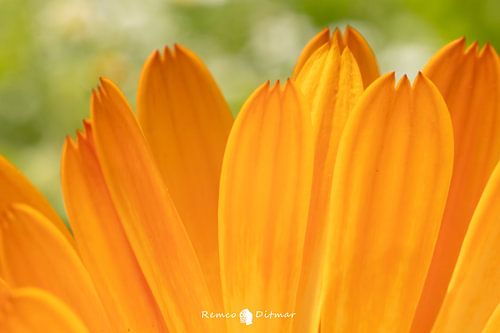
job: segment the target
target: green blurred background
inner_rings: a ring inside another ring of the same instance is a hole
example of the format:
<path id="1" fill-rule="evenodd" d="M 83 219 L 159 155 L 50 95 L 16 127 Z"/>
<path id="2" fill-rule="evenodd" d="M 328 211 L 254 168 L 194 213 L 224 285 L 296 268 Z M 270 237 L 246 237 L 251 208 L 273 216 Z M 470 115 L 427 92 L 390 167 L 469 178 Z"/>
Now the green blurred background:
<path id="1" fill-rule="evenodd" d="M 197 52 L 210 68 L 235 113 L 252 90 L 266 79 L 282 79 L 288 76 L 301 49 L 312 36 L 324 27 L 352 25 L 364 34 L 376 52 L 382 72 L 393 70 L 413 76 L 436 50 L 445 43 L 463 35 L 470 40 L 477 39 L 482 43 L 489 41 L 498 49 L 500 45 L 500 1 L 496 0 L 412 0 L 408 1 L 396 0 L 366 1 L 357 0 L 315 1 L 300 0 L 284 1 L 179 0 L 175 1 L 86 0 L 0 0 L 0 152 L 17 165 L 49 198 L 59 211 L 63 211 L 60 195 L 59 162 L 64 136 L 74 133 L 88 113 L 89 95 L 99 76 L 109 77 L 121 87 L 133 106 L 140 69 L 151 50 L 178 42 Z"/>

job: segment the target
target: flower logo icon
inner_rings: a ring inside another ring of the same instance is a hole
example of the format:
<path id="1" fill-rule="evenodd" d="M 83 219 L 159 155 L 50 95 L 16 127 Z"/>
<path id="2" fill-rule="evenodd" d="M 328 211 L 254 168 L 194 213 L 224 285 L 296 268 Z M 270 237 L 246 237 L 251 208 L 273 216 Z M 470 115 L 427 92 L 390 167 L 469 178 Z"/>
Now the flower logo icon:
<path id="1" fill-rule="evenodd" d="M 240 319 L 240 323 L 247 325 L 247 326 L 252 325 L 253 321 L 253 315 L 251 311 L 247 308 L 246 308 L 242 310 L 239 315 Z"/>

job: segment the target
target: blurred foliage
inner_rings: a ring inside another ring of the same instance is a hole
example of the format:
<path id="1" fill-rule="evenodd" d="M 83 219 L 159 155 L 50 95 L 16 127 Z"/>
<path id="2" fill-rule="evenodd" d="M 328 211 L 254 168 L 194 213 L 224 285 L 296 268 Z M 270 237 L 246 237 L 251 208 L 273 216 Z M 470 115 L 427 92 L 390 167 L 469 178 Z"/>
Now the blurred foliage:
<path id="1" fill-rule="evenodd" d="M 359 29 L 367 38 L 376 52 L 383 72 L 393 70 L 415 74 L 435 51 L 445 43 L 465 34 L 469 40 L 477 39 L 482 43 L 489 41 L 498 49 L 500 45 L 500 2 L 496 0 L 385 0 L 377 1 L 345 0 L 293 0 L 289 1 L 233 0 L 179 0 L 175 1 L 89 0 L 0 0 L 0 118 L 0 152 L 16 164 L 49 198 L 59 210 L 63 211 L 59 187 L 59 158 L 64 136 L 74 133 L 88 113 L 88 102 L 91 90 L 96 85 L 98 76 L 107 76 L 121 86 L 133 106 L 139 74 L 143 62 L 152 50 L 178 42 L 192 49 L 200 55 L 214 74 L 235 113 L 245 99 L 258 84 L 268 79 L 287 78 L 303 44 L 323 27 L 349 24 Z"/>

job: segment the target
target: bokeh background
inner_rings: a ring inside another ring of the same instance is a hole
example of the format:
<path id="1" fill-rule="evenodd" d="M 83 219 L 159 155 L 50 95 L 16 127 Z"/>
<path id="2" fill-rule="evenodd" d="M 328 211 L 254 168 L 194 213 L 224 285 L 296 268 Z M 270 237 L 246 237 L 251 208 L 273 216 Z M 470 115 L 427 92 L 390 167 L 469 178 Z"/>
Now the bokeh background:
<path id="1" fill-rule="evenodd" d="M 109 77 L 121 87 L 133 106 L 140 71 L 143 62 L 151 51 L 177 42 L 189 47 L 200 55 L 217 79 L 235 115 L 248 95 L 263 81 L 287 78 L 301 49 L 312 36 L 324 27 L 352 25 L 363 33 L 376 52 L 382 72 L 393 70 L 413 76 L 436 50 L 447 42 L 464 35 L 470 41 L 476 39 L 481 43 L 491 42 L 498 51 L 500 44 L 500 0 L 385 0 L 373 1 L 351 0 L 307 0 L 275 1 L 247 0 L 176 0 L 166 1 L 144 0 L 0 0 L 0 152 L 13 162 L 43 191 L 62 214 L 63 208 L 60 193 L 59 170 L 60 155 L 64 137 L 73 134 L 87 115 L 91 89 L 96 86 L 99 75 Z"/>

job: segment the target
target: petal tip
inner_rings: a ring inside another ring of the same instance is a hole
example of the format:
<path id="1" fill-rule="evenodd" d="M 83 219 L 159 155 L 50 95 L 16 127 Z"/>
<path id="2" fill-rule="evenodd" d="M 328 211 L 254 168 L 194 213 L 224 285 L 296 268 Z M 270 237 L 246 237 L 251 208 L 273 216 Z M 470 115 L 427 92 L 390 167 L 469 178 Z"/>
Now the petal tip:
<path id="1" fill-rule="evenodd" d="M 342 50 L 341 57 L 343 59 L 349 58 L 353 58 L 354 61 L 355 59 L 355 58 L 352 52 L 348 46 L 346 45 L 344 49 Z"/>
<path id="2" fill-rule="evenodd" d="M 282 86 L 282 91 L 285 93 L 289 92 L 295 94 L 297 91 L 295 86 L 294 81 L 289 78 L 288 78 Z"/>
<path id="3" fill-rule="evenodd" d="M 407 74 L 404 74 L 401 78 L 397 84 L 395 89 L 398 91 L 403 90 L 409 89 L 411 85 L 410 81 Z"/>
<path id="4" fill-rule="evenodd" d="M 428 85 L 430 81 L 429 80 L 422 71 L 418 71 L 418 72 L 413 83 L 413 89 L 414 89 L 422 84 L 426 84 Z"/>
<path id="5" fill-rule="evenodd" d="M 487 58 L 489 58 L 498 59 L 498 55 L 495 49 L 492 45 L 491 43 L 487 42 L 483 47 L 479 53 L 478 57 L 482 59 Z"/>
<path id="6" fill-rule="evenodd" d="M 478 41 L 473 41 L 467 48 L 464 53 L 465 55 L 472 54 L 478 55 Z"/>
<path id="7" fill-rule="evenodd" d="M 271 93 L 276 90 L 280 90 L 281 86 L 280 80 L 275 80 L 277 81 L 273 81 L 275 82 L 271 84 L 268 88 L 270 93 Z"/>
<path id="8" fill-rule="evenodd" d="M 191 53 L 191 51 L 187 48 L 181 44 L 175 42 L 173 47 L 176 53 L 178 53 L 184 55 L 184 56 L 192 54 Z"/>
<path id="9" fill-rule="evenodd" d="M 165 45 L 161 53 L 161 60 L 165 62 L 173 60 L 175 53 L 168 45 Z"/>
<path id="10" fill-rule="evenodd" d="M 458 50 L 460 50 L 460 52 L 465 52 L 466 46 L 466 37 L 464 36 L 462 36 L 453 41 L 448 44 L 450 48 Z"/>
<path id="11" fill-rule="evenodd" d="M 350 37 L 358 37 L 361 35 L 359 31 L 353 27 L 351 25 L 347 24 L 344 33 L 344 37 L 346 40 Z"/>
<path id="12" fill-rule="evenodd" d="M 64 152 L 68 151 L 70 149 L 77 149 L 77 143 L 70 135 L 66 135 L 63 145 L 63 154 L 64 156 Z"/>
<path id="13" fill-rule="evenodd" d="M 148 68 L 150 66 L 154 64 L 160 64 L 162 60 L 162 52 L 158 49 L 156 49 L 151 52 L 144 65 L 144 68 Z"/>
<path id="14" fill-rule="evenodd" d="M 385 82 L 390 82 L 395 89 L 396 83 L 396 73 L 395 71 L 391 71 L 386 74 L 381 76 L 378 81 Z"/>

